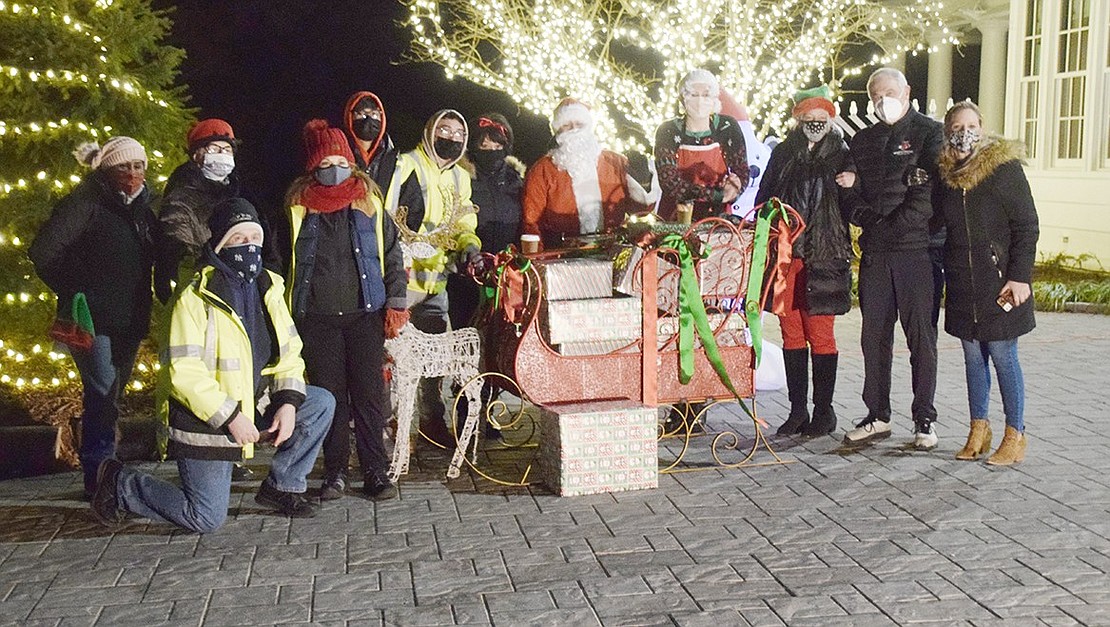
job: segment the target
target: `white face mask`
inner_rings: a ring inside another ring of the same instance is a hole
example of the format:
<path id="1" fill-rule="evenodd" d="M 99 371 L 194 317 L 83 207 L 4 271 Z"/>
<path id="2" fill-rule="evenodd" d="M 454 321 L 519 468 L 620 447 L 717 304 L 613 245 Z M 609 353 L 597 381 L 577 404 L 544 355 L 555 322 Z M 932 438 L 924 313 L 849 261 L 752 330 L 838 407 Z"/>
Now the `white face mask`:
<path id="1" fill-rule="evenodd" d="M 714 98 L 697 97 L 687 96 L 683 98 L 683 104 L 686 112 L 689 117 L 695 119 L 708 119 L 715 111 L 718 100 Z"/>
<path id="2" fill-rule="evenodd" d="M 203 175 L 207 178 L 214 181 L 223 181 L 228 177 L 235 167 L 234 155 L 223 153 L 216 153 L 212 154 L 205 154 L 203 164 L 201 168 Z"/>
<path id="3" fill-rule="evenodd" d="M 890 125 L 894 124 L 904 116 L 904 107 L 901 100 L 888 96 L 884 96 L 876 108 L 876 114 L 880 120 Z"/>

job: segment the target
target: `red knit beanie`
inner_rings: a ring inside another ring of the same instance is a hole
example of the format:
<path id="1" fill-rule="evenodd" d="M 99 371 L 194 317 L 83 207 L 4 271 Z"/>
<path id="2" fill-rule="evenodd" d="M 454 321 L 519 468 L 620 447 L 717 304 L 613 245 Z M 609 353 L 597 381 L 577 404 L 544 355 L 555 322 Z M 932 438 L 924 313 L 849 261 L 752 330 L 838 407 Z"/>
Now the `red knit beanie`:
<path id="1" fill-rule="evenodd" d="M 305 167 L 305 172 L 312 172 L 325 157 L 336 155 L 345 157 L 349 163 L 355 163 L 355 159 L 344 133 L 338 128 L 329 127 L 328 122 L 323 119 L 313 119 L 306 124 L 303 131 L 303 140 L 307 159 Z"/>
<path id="2" fill-rule="evenodd" d="M 200 147 L 214 141 L 226 141 L 234 145 L 236 143 L 233 130 L 229 123 L 221 119 L 212 118 L 199 121 L 192 128 L 187 136 L 188 150 L 191 153 Z"/>

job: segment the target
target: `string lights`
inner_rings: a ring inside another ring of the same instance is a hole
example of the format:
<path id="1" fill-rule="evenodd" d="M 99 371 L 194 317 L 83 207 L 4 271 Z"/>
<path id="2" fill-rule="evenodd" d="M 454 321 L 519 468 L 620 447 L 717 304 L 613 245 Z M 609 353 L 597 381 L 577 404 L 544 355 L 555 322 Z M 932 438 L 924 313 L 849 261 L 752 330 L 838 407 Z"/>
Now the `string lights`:
<path id="1" fill-rule="evenodd" d="M 6 279 L 0 301 L 0 386 L 19 391 L 69 387 L 80 378 L 70 356 L 51 347 L 45 331 L 57 301 L 30 272 L 24 250 L 33 234 L 19 230 L 35 226 L 61 196 L 81 181 L 86 172 L 68 153 L 85 140 L 100 143 L 114 134 L 132 135 L 145 145 L 149 161 L 147 178 L 151 183 L 164 182 L 169 168 L 180 162 L 179 142 L 191 119 L 173 82 L 182 54 L 161 42 L 170 22 L 144 3 L 128 3 L 126 9 L 110 0 L 0 2 L 0 38 L 11 44 L 0 67 L 0 91 L 19 104 L 0 121 L 0 159 L 6 166 L 0 175 L 0 243 Z M 128 390 L 153 387 L 159 367 L 152 352 L 141 350 Z M 126 38 L 127 45 L 112 45 Z"/>
<path id="2" fill-rule="evenodd" d="M 717 73 L 723 86 L 745 104 L 760 134 L 783 128 L 791 94 L 815 79 L 831 84 L 835 93 L 844 79 L 861 74 L 864 66 L 848 64 L 841 53 L 847 44 L 870 40 L 881 45 L 887 55 L 870 60 L 874 63 L 889 62 L 896 54 L 927 49 L 923 41 L 957 43 L 944 24 L 941 1 L 919 0 L 891 8 L 876 0 L 664 0 L 407 0 L 413 38 L 410 59 L 440 64 L 449 78 L 459 77 L 505 93 L 524 108 L 545 118 L 562 98 L 570 95 L 590 103 L 598 114 L 598 132 L 615 150 L 648 152 L 658 124 L 675 114 L 678 81 L 691 68 L 707 68 Z"/>

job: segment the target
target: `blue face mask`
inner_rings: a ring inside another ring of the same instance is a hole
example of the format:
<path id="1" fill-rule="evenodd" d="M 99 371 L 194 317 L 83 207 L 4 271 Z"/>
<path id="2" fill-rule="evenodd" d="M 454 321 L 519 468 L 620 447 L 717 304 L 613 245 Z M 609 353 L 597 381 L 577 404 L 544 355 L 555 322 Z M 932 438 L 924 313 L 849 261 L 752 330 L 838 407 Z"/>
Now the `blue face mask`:
<path id="1" fill-rule="evenodd" d="M 216 253 L 218 257 L 242 278 L 248 281 L 253 281 L 262 271 L 262 250 L 260 245 L 254 244 L 243 244 L 236 246 L 226 246 Z"/>
<path id="2" fill-rule="evenodd" d="M 316 169 L 312 172 L 314 177 L 320 184 L 327 186 L 333 186 L 341 184 L 351 176 L 353 170 L 349 167 L 335 165 Z"/>

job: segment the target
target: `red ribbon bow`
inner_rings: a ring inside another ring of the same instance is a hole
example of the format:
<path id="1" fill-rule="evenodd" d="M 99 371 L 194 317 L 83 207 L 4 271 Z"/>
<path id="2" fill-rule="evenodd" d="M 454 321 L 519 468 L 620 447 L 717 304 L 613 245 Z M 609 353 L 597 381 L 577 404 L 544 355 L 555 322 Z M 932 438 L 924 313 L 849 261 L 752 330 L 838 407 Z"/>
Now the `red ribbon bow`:
<path id="1" fill-rule="evenodd" d="M 503 137 L 508 138 L 508 132 L 504 125 L 485 117 L 480 117 L 478 120 L 478 126 L 482 128 L 492 128 L 497 130 Z"/>

